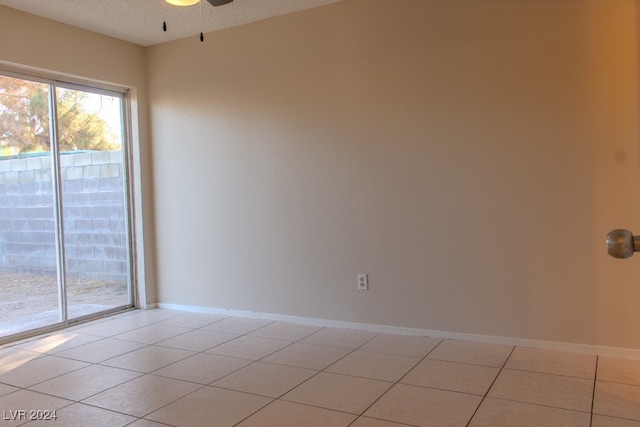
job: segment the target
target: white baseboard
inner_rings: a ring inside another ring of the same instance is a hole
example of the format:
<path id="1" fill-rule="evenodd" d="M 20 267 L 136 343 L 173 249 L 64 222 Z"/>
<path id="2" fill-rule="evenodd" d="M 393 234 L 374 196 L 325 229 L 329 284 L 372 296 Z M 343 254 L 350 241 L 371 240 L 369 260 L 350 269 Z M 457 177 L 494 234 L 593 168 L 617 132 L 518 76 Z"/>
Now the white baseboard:
<path id="1" fill-rule="evenodd" d="M 640 359 L 640 350 L 605 346 L 547 341 L 530 339 L 473 334 L 422 329 L 331 320 L 287 315 L 236 310 L 165 303 L 149 304 L 147 308 L 162 308 L 190 312 L 214 314 L 278 321 L 327 327 L 356 329 L 382 333 L 433 337 L 447 339 L 465 340 L 478 342 L 547 349 L 605 356 L 620 357 Z"/>

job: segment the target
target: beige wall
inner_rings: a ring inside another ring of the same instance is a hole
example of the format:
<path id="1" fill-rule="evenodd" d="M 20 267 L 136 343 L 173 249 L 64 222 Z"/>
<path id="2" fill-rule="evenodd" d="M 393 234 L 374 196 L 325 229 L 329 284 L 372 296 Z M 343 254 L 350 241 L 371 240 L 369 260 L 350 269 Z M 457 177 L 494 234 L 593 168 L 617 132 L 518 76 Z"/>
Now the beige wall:
<path id="1" fill-rule="evenodd" d="M 145 277 L 147 302 L 155 302 L 155 273 L 153 231 L 153 208 L 149 134 L 148 102 L 143 47 L 48 20 L 0 6 L 0 69 L 16 69 L 39 73 L 51 77 L 60 76 L 64 79 L 73 81 L 78 78 L 131 89 L 134 97 L 138 125 L 134 131 L 137 138 L 139 151 L 136 156 L 142 183 L 138 196 L 141 202 L 138 211 L 144 215 L 144 241 L 139 243 L 144 246 L 146 269 L 140 277 Z"/>
<path id="2" fill-rule="evenodd" d="M 640 349 L 640 257 L 621 262 L 606 256 L 605 233 L 620 226 L 640 231 L 636 4 L 634 0 L 486 0 L 402 0 L 347 0 L 336 4 L 208 35 L 204 44 L 191 38 L 147 48 L 152 129 L 158 253 L 158 302 L 225 308 L 377 324 Z M 369 273 L 370 291 L 356 291 L 356 273 Z"/>
<path id="3" fill-rule="evenodd" d="M 136 88 L 140 102 L 140 133 L 149 301 L 154 301 L 153 274 L 158 274 L 157 302 L 236 309 L 377 324 L 640 349 L 640 256 L 621 262 L 606 256 L 603 237 L 613 228 L 624 227 L 640 232 L 640 154 L 638 148 L 638 47 L 635 0 L 483 0 L 402 0 L 346 0 L 336 4 L 207 35 L 205 44 L 191 38 L 146 49 L 0 7 L 0 60 Z M 356 291 L 356 273 L 368 272 L 371 291 Z M 154 256 L 153 231 L 157 234 L 157 260 Z M 151 111 L 148 120 L 146 80 Z"/>

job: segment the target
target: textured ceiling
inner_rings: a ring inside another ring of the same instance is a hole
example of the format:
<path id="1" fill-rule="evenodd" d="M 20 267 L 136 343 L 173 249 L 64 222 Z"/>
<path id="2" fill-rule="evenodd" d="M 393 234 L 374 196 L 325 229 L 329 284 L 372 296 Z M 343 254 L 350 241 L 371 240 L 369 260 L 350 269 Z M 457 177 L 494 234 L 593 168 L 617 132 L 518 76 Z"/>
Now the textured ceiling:
<path id="1" fill-rule="evenodd" d="M 200 32 L 199 15 L 200 6 L 178 7 L 166 4 L 164 0 L 0 0 L 0 4 L 9 7 L 61 22 L 146 46 L 191 36 L 197 39 Z M 218 7 L 211 6 L 208 2 L 202 0 L 202 28 L 205 33 L 319 6 L 337 2 L 342 0 L 236 0 L 229 4 Z M 167 22 L 167 33 L 162 30 L 163 19 Z"/>

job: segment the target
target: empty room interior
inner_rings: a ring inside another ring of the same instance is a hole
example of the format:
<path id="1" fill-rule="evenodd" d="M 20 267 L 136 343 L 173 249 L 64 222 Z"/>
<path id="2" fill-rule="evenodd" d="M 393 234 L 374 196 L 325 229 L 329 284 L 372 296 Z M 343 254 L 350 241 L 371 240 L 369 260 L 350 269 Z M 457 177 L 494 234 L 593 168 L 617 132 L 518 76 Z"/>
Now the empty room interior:
<path id="1" fill-rule="evenodd" d="M 0 0 L 0 293 L 0 426 L 329 426 L 378 427 L 427 426 L 529 426 L 640 427 L 640 256 L 631 256 L 640 246 L 640 208 L 640 2 L 633 0 L 237 0 L 215 7 L 212 0 L 181 7 L 165 2 Z M 114 120 L 118 142 L 85 143 L 72 138 L 68 113 L 88 118 L 107 111 L 107 103 L 117 108 L 99 123 Z M 15 129 L 19 120 L 32 126 L 32 145 Z M 38 106 L 45 115 L 27 119 L 13 109 L 32 112 Z M 80 102 L 90 113 L 77 113 L 68 101 Z"/>

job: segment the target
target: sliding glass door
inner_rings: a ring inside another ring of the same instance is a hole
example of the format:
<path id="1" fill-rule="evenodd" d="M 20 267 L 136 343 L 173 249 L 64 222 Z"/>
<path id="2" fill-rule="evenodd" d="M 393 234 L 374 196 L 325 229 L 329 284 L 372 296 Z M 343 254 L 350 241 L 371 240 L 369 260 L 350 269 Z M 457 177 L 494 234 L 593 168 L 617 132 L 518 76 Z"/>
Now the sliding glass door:
<path id="1" fill-rule="evenodd" d="M 129 216 L 124 94 L 105 90 L 19 76 L 0 75 L 0 294 L 0 341 L 9 336 L 69 322 L 99 313 L 131 307 L 133 303 Z"/>
<path id="2" fill-rule="evenodd" d="M 47 153 L 50 142 L 49 127 L 50 115 L 48 106 L 49 84 L 0 76 L 0 267 L 0 335 L 8 335 L 60 322 L 58 272 L 56 258 L 54 192 L 51 155 Z"/>

